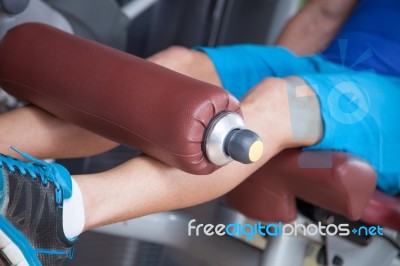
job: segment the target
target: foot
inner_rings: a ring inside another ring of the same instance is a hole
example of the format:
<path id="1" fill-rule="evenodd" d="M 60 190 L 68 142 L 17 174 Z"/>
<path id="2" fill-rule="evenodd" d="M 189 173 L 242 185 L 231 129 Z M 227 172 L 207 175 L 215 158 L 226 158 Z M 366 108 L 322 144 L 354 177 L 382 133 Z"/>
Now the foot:
<path id="1" fill-rule="evenodd" d="M 62 226 L 63 200 L 71 197 L 72 190 L 71 177 L 67 170 L 59 164 L 41 161 L 13 148 L 30 163 L 0 154 L 0 215 L 0 258 L 8 265 L 62 265 L 64 261 L 72 256 L 74 240 L 70 240 L 65 237 Z"/>

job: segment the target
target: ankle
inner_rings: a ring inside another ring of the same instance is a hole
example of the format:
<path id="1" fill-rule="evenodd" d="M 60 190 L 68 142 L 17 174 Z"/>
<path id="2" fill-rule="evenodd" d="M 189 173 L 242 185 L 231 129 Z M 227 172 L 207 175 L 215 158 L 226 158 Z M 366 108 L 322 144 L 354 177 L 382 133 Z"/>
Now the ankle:
<path id="1" fill-rule="evenodd" d="M 83 203 L 83 207 L 85 215 L 84 225 L 82 231 L 84 232 L 93 228 L 94 228 L 100 224 L 100 217 L 99 212 L 101 212 L 102 203 L 98 201 L 99 197 L 96 197 L 95 190 L 93 189 L 96 183 L 96 182 L 91 175 L 78 175 L 73 177 L 76 182 L 80 188 L 82 195 Z"/>

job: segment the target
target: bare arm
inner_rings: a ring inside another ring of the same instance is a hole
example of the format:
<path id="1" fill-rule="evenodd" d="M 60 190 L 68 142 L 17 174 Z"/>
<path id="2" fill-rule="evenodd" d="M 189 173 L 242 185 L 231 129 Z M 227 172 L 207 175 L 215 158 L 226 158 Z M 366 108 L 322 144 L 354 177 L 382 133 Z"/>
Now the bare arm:
<path id="1" fill-rule="evenodd" d="M 314 54 L 324 49 L 335 36 L 343 24 L 352 12 L 358 1 L 356 0 L 309 0 L 307 4 L 300 10 L 298 14 L 291 19 L 285 27 L 277 41 L 277 45 L 285 46 L 295 53 L 300 55 L 309 54 Z"/>

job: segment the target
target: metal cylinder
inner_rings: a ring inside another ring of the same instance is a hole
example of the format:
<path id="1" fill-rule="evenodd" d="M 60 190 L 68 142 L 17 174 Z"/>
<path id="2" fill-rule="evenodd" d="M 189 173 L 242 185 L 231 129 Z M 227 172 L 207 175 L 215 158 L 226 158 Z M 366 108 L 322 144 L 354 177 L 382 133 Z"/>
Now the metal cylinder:
<path id="1" fill-rule="evenodd" d="M 252 163 L 260 159 L 263 151 L 263 145 L 259 136 L 251 130 L 245 129 L 245 123 L 243 118 L 235 112 L 223 111 L 215 116 L 210 123 L 205 133 L 203 140 L 203 149 L 209 161 L 216 165 L 221 166 L 229 163 L 234 160 L 244 163 Z"/>

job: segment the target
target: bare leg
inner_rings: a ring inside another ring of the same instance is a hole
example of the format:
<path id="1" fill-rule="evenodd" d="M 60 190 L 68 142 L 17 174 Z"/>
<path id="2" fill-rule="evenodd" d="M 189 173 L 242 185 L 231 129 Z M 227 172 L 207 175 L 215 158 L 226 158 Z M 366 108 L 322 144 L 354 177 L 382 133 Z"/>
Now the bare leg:
<path id="1" fill-rule="evenodd" d="M 38 158 L 62 158 L 86 156 L 102 152 L 114 147 L 118 144 L 83 129 L 79 127 L 59 119 L 40 109 L 33 106 L 28 106 L 11 111 L 0 116 L 0 124 L 3 128 L 0 132 L 0 150 L 4 155 L 13 152 L 8 148 L 13 145 Z M 15 152 L 10 154 L 15 156 Z"/>
<path id="2" fill-rule="evenodd" d="M 83 194 L 85 206 L 86 220 L 86 230 L 101 225 L 128 219 L 152 213 L 195 205 L 218 197 L 231 190 L 283 149 L 291 147 L 311 145 L 318 141 L 320 134 L 310 131 L 309 137 L 299 139 L 294 138 L 291 126 L 290 112 L 287 89 L 287 80 L 271 78 L 265 80 L 255 87 L 242 102 L 242 106 L 247 125 L 251 129 L 260 134 L 265 144 L 265 151 L 263 156 L 256 164 L 246 165 L 234 162 L 209 175 L 203 176 L 195 176 L 167 166 L 150 158 L 143 156 L 132 160 L 118 167 L 106 172 L 92 175 L 75 176 Z M 321 120 L 304 119 L 300 124 L 307 128 L 313 128 L 318 131 L 321 127 Z M 305 84 L 301 89 L 305 95 L 313 95 L 313 91 Z M 319 105 L 315 111 L 319 115 Z"/>
<path id="3" fill-rule="evenodd" d="M 212 62 L 204 53 L 177 46 L 173 46 L 156 54 L 146 59 L 163 66 L 180 73 L 191 77 L 200 80 L 222 87 L 221 82 Z"/>

